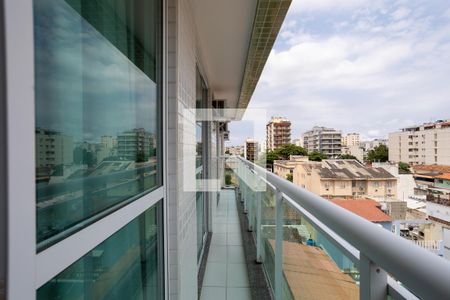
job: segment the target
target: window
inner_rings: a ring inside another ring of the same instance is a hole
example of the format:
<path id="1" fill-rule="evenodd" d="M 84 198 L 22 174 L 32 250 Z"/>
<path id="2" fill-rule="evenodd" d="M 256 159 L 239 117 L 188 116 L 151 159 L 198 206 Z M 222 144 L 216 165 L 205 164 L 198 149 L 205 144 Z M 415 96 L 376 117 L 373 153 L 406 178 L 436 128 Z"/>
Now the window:
<path id="1" fill-rule="evenodd" d="M 37 242 L 39 251 L 89 224 L 108 212 L 137 198 L 161 185 L 160 116 L 161 94 L 161 76 L 160 39 L 161 8 L 159 0 L 140 1 L 80 0 L 34 0 L 35 47 L 36 125 Z"/>
<path id="2" fill-rule="evenodd" d="M 107 239 L 37 290 L 37 299 L 47 300 L 58 299 L 107 299 L 111 300 L 134 299 L 163 299 L 163 272 L 162 229 L 162 208 L 160 203 L 149 209 Z"/>
<path id="3" fill-rule="evenodd" d="M 196 179 L 206 179 L 206 153 L 205 149 L 206 121 L 196 122 Z M 196 203 L 197 225 L 197 251 L 198 259 L 200 259 L 203 248 L 206 235 L 206 216 L 207 212 L 206 205 L 206 194 L 202 191 L 198 191 L 196 194 Z M 196 109 L 207 108 L 207 90 L 206 85 L 198 69 L 196 71 Z"/>

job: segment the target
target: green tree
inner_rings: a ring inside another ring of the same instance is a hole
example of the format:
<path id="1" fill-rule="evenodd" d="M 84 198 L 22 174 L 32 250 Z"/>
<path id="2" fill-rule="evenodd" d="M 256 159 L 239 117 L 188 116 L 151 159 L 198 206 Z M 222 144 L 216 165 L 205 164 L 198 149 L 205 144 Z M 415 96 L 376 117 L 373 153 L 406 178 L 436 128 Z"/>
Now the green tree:
<path id="1" fill-rule="evenodd" d="M 314 151 L 312 152 L 308 155 L 310 161 L 319 161 L 319 162 L 325 159 L 327 159 L 327 157 L 326 155 L 321 153 L 322 152 Z"/>
<path id="2" fill-rule="evenodd" d="M 399 162 L 398 166 L 399 172 L 399 173 L 403 174 L 407 174 L 411 173 L 409 164 L 403 162 Z"/>
<path id="3" fill-rule="evenodd" d="M 281 159 L 287 160 L 289 159 L 291 155 L 302 155 L 306 156 L 307 155 L 307 151 L 303 148 L 299 146 L 292 144 L 284 144 L 274 150 L 278 155 Z"/>
<path id="4" fill-rule="evenodd" d="M 290 173 L 286 175 L 286 179 L 291 182 L 293 182 L 293 174 Z"/>
<path id="5" fill-rule="evenodd" d="M 389 157 L 388 151 L 388 147 L 385 145 L 380 145 L 369 151 L 368 153 L 367 160 L 370 162 L 384 162 L 388 161 Z"/>
<path id="6" fill-rule="evenodd" d="M 338 157 L 341 159 L 353 159 L 358 160 L 355 156 L 348 154 L 343 154 Z"/>
<path id="7" fill-rule="evenodd" d="M 225 184 L 227 185 L 231 185 L 232 181 L 231 182 L 232 177 L 231 174 L 226 174 L 225 177 Z"/>
<path id="8" fill-rule="evenodd" d="M 268 151 L 266 155 L 266 164 L 271 166 L 272 168 L 273 166 L 274 159 L 275 160 L 279 160 L 280 158 L 280 156 L 274 151 Z"/>

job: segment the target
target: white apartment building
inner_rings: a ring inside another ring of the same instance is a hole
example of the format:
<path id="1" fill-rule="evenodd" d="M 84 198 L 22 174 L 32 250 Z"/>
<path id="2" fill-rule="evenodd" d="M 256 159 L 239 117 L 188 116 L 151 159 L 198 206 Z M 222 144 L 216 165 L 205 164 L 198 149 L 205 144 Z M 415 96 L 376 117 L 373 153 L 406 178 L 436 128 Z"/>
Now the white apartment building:
<path id="1" fill-rule="evenodd" d="M 342 137 L 342 141 L 341 143 L 343 147 L 350 146 L 348 147 L 355 146 L 359 146 L 360 144 L 360 137 L 359 133 L 350 133 L 346 135 L 343 135 Z"/>
<path id="2" fill-rule="evenodd" d="M 414 165 L 423 164 L 430 165 L 434 164 L 441 165 L 450 165 L 450 120 L 442 120 L 432 123 L 425 123 L 421 125 L 404 128 L 400 131 L 389 134 L 389 160 L 393 162 L 403 162 Z"/>
<path id="3" fill-rule="evenodd" d="M 342 152 L 342 148 L 341 144 L 342 140 L 342 136 L 341 131 L 338 131 L 332 128 L 330 128 L 315 126 L 313 129 L 303 134 L 304 144 L 304 148 L 309 152 L 317 151 L 322 153 L 326 155 L 330 158 L 337 158 Z"/>
<path id="4" fill-rule="evenodd" d="M 363 162 L 364 160 L 365 153 L 364 148 L 363 148 L 359 145 L 352 145 L 350 146 L 343 146 L 342 149 L 342 154 L 346 154 L 354 156 L 358 161 Z"/>
<path id="5" fill-rule="evenodd" d="M 287 118 L 281 117 L 272 117 L 270 121 L 266 126 L 266 135 L 267 151 L 270 151 L 282 145 L 291 143 L 291 122 Z"/>

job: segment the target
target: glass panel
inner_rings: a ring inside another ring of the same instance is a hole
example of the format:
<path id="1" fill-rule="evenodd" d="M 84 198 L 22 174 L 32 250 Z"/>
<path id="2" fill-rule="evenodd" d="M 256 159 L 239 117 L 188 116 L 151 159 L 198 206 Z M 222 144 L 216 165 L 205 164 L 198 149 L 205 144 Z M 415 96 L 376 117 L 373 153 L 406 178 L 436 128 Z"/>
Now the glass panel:
<path id="1" fill-rule="evenodd" d="M 331 294 L 333 299 L 359 299 L 359 271 L 350 259 L 336 246 L 335 241 L 328 238 L 314 225 L 306 220 L 298 211 L 284 201 L 283 208 L 283 275 L 284 279 L 283 286 L 283 299 L 298 299 L 302 298 L 319 299 L 329 299 Z"/>
<path id="2" fill-rule="evenodd" d="M 204 239 L 205 232 L 204 211 L 204 200 L 203 193 L 197 191 L 196 196 L 196 204 L 197 226 L 197 258 L 200 259 L 200 256 L 202 252 Z"/>
<path id="3" fill-rule="evenodd" d="M 132 300 L 163 299 L 163 262 L 162 239 L 162 210 L 160 202 L 139 216 L 84 256 L 37 290 L 37 299 L 47 300 L 58 299 L 62 300 L 71 299 L 98 299 L 119 300 L 128 299 Z"/>
<path id="4" fill-rule="evenodd" d="M 36 125 L 37 240 L 38 249 L 42 249 L 92 222 L 108 209 L 127 202 L 161 185 L 160 154 L 160 64 L 160 0 L 139 1 L 134 0 L 34 0 L 35 49 Z"/>
<path id="5" fill-rule="evenodd" d="M 267 184 L 266 186 L 266 192 L 263 194 L 261 206 L 262 217 L 261 221 L 262 245 L 261 257 L 264 267 L 267 276 L 269 280 L 269 284 L 273 287 L 275 286 L 275 264 L 275 253 L 271 245 L 275 241 L 276 207 L 275 193 L 273 191 Z"/>
<path id="6" fill-rule="evenodd" d="M 206 226 L 205 193 L 201 190 L 196 193 L 196 204 L 197 226 L 197 251 L 199 261 L 204 244 L 204 240 L 206 232 Z M 206 174 L 204 150 L 205 146 L 204 140 L 205 132 L 204 130 L 206 122 L 200 121 L 196 123 L 196 159 L 195 163 L 196 171 L 196 179 L 198 180 L 205 179 Z M 206 89 L 205 84 L 197 68 L 196 77 L 196 108 L 200 109 L 206 107 Z"/>

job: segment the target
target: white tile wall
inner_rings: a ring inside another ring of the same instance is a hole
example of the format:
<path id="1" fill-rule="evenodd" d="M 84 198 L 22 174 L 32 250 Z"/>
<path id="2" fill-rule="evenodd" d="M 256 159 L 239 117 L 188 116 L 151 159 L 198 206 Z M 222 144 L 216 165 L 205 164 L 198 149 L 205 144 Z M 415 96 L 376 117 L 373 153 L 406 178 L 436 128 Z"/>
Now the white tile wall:
<path id="1" fill-rule="evenodd" d="M 195 192 L 183 192 L 183 160 L 192 161 L 195 167 L 195 117 L 194 112 L 186 114 L 185 109 L 195 109 L 196 49 L 195 31 L 191 8 L 189 2 L 184 0 L 168 0 L 167 28 L 168 40 L 167 46 L 168 104 L 168 172 L 169 230 L 169 299 L 197 299 L 197 264 Z"/>

